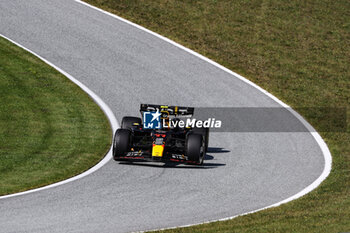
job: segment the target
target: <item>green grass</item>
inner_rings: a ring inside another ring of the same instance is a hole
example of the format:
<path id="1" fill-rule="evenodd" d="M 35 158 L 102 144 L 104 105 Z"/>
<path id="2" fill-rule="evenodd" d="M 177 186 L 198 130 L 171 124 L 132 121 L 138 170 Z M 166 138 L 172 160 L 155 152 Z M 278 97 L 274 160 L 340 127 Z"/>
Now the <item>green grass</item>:
<path id="1" fill-rule="evenodd" d="M 31 54 L 0 37 L 0 167 L 0 195 L 8 194 L 42 186 L 65 179 L 78 174 L 88 169 L 97 163 L 104 157 L 110 146 L 111 134 L 109 123 L 104 114 L 89 96 L 67 78 Z"/>
<path id="2" fill-rule="evenodd" d="M 90 3 L 142 25 L 200 53 L 243 75 L 293 107 L 346 107 L 349 116 L 350 101 L 350 1 L 346 0 L 286 1 L 279 0 L 273 1 L 250 0 L 231 1 L 205 0 L 198 1 L 164 0 L 147 1 L 143 0 L 85 0 Z M 331 174 L 316 190 L 301 198 L 281 206 L 228 221 L 201 225 L 194 227 L 173 230 L 169 232 L 290 232 L 339 232 L 350 231 L 350 137 L 348 129 L 345 133 L 322 132 L 321 135 L 327 143 L 333 156 L 333 165 Z M 311 115 L 301 108 L 300 112 L 317 130 L 321 124 L 321 115 Z"/>

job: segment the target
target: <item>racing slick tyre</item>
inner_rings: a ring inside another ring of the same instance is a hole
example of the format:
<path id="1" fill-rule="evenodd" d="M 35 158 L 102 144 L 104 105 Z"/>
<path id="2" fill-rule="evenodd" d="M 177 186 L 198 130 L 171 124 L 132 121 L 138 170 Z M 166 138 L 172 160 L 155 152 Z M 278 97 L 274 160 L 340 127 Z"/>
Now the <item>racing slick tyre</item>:
<path id="1" fill-rule="evenodd" d="M 187 157 L 191 162 L 195 162 L 197 164 L 202 165 L 203 163 L 205 152 L 205 146 L 203 138 L 204 137 L 200 134 L 192 133 L 187 136 L 185 148 Z"/>
<path id="2" fill-rule="evenodd" d="M 142 121 L 141 122 L 141 118 L 137 117 L 125 116 L 127 117 L 123 117 L 121 125 L 122 130 L 123 129 L 129 129 L 133 127 L 134 125 L 134 123 L 136 123 L 140 125 L 141 125 Z"/>
<path id="3" fill-rule="evenodd" d="M 194 133 L 203 135 L 205 142 L 205 153 L 208 149 L 209 141 L 209 128 L 193 128 L 192 131 Z"/>
<path id="4" fill-rule="evenodd" d="M 130 150 L 131 140 L 131 131 L 128 129 L 118 129 L 115 134 L 113 144 L 113 157 L 116 161 L 120 160 L 120 157 L 125 156 L 128 151 Z"/>

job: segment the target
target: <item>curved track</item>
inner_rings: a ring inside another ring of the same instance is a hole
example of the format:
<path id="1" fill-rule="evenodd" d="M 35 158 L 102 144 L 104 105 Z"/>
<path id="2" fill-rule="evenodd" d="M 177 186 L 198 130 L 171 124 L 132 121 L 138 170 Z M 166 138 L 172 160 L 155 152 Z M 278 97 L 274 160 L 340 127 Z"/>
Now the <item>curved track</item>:
<path id="1" fill-rule="evenodd" d="M 93 174 L 67 184 L 26 195 L 0 200 L 0 232 L 119 232 L 144 230 L 190 224 L 222 218 L 244 213 L 271 205 L 296 194 L 315 181 L 323 172 L 325 164 L 324 157 L 318 144 L 310 133 L 212 133 L 210 140 L 210 149 L 203 167 L 165 167 L 159 164 L 127 165 L 111 161 Z M 14 0 L 10 1 L 0 0 L 0 33 L 20 43 L 72 75 L 87 86 L 109 105 L 119 120 L 125 115 L 138 115 L 139 102 L 166 103 L 180 105 L 218 107 L 279 107 L 280 105 L 257 89 L 213 65 L 167 42 L 117 19 L 71 0 Z"/>

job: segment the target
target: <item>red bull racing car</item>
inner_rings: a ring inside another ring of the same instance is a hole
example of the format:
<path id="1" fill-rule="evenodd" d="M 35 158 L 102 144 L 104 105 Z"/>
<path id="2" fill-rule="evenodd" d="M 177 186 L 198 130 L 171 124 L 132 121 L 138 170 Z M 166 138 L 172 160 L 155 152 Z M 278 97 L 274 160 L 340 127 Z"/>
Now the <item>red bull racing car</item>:
<path id="1" fill-rule="evenodd" d="M 209 128 L 200 128 L 196 126 L 195 121 L 192 117 L 194 112 L 194 108 L 174 106 L 161 105 L 141 104 L 140 109 L 142 118 L 127 116 L 122 119 L 121 127 L 115 133 L 113 141 L 113 158 L 117 161 L 148 161 L 171 162 L 177 162 L 181 163 L 202 165 L 208 147 L 209 137 Z"/>

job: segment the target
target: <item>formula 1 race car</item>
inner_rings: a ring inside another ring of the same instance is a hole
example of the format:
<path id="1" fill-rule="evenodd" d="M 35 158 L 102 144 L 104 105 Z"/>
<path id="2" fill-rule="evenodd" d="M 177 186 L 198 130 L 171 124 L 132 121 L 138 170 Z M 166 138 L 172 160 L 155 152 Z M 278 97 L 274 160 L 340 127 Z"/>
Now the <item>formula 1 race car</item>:
<path id="1" fill-rule="evenodd" d="M 202 165 L 208 147 L 209 137 L 209 128 L 201 128 L 195 125 L 195 121 L 192 117 L 194 112 L 194 108 L 187 107 L 141 104 L 140 109 L 142 118 L 127 116 L 122 119 L 121 127 L 115 133 L 113 143 L 113 158 L 117 161 L 148 161 L 173 162 Z"/>

